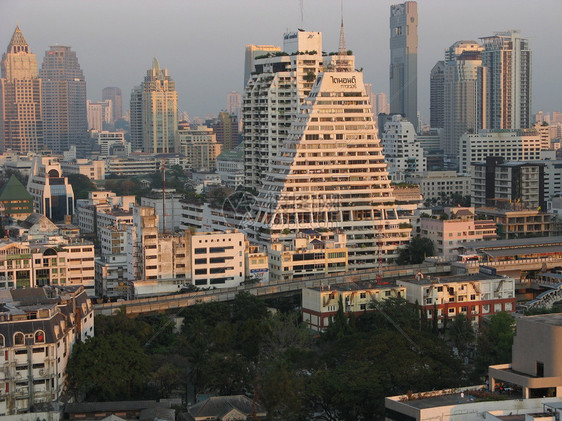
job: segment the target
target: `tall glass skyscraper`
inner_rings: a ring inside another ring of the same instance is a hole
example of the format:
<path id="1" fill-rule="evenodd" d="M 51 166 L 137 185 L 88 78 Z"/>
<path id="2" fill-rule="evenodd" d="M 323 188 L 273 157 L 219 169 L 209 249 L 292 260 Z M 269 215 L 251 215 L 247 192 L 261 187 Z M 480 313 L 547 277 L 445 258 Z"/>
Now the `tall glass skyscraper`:
<path id="1" fill-rule="evenodd" d="M 417 4 L 414 0 L 400 4 L 392 5 L 390 9 L 390 83 L 390 112 L 404 115 L 418 130 L 417 103 L 417 61 L 418 39 L 417 29 L 418 25 Z"/>
<path id="2" fill-rule="evenodd" d="M 76 145 L 78 151 L 85 147 L 88 126 L 87 119 L 86 90 L 86 82 L 75 52 L 68 46 L 52 45 L 46 53 L 39 74 L 42 81 L 42 95 L 44 126 L 44 139 L 46 147 L 57 153 L 60 153 L 69 149 L 71 145 Z"/>
<path id="3" fill-rule="evenodd" d="M 17 26 L 0 64 L 1 68 L 0 91 L 0 150 L 10 150 L 20 152 L 38 151 L 42 146 L 43 140 L 41 103 L 41 81 L 37 76 L 37 63 L 35 55 L 31 53 L 28 45 L 20 29 Z"/>

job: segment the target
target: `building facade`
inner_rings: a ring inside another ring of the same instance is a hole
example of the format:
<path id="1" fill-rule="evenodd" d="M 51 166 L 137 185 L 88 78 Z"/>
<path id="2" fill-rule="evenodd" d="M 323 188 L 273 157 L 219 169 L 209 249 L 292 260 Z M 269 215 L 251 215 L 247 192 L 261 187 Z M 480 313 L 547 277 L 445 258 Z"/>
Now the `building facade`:
<path id="1" fill-rule="evenodd" d="M 42 96 L 44 128 L 44 143 L 46 147 L 56 153 L 61 153 L 68 150 L 71 145 L 76 145 L 80 151 L 84 151 L 88 127 L 86 97 L 86 82 L 75 52 L 68 46 L 54 45 L 45 54 L 39 75 L 42 81 Z"/>
<path id="2" fill-rule="evenodd" d="M 364 86 L 362 73 L 355 70 L 355 58 L 340 44 L 339 53 L 326 57 L 322 72 L 317 75 L 309 93 L 294 121 L 288 137 L 280 147 L 276 156 L 271 158 L 271 170 L 259 173 L 263 183 L 252 209 L 252 220 L 247 230 L 252 241 L 265 244 L 275 241 L 287 230 L 293 235 L 309 229 L 340 229 L 346 234 L 350 269 L 375 267 L 379 262 L 390 263 L 398 256 L 398 248 L 409 241 L 410 228 L 399 226 L 404 221 L 399 219 L 384 159 Z M 303 55 L 297 55 L 293 60 L 300 60 Z M 291 237 L 283 237 L 289 242 Z"/>
<path id="3" fill-rule="evenodd" d="M 217 162 L 217 156 L 221 153 L 222 147 L 217 141 L 216 135 L 211 127 L 199 126 L 195 128 L 186 128 L 180 129 L 178 133 L 179 139 L 179 152 L 186 156 L 193 171 L 212 171 L 216 170 Z"/>
<path id="4" fill-rule="evenodd" d="M 246 45 L 245 50 L 245 56 L 244 79 L 243 84 L 245 88 L 251 76 L 255 69 L 255 61 L 258 57 L 269 54 L 273 54 L 281 52 L 281 47 L 272 45 Z"/>
<path id="5" fill-rule="evenodd" d="M 67 379 L 66 367 L 75 343 L 94 336 L 93 306 L 82 287 L 46 287 L 25 290 L 14 290 L 3 297 L 3 302 L 0 306 L 0 346 L 2 350 L 0 361 L 4 368 L 0 374 L 0 380 L 4 386 L 0 389 L 0 416 L 23 416 L 19 414 L 33 411 L 34 406 L 60 400 L 67 389 Z"/>
<path id="6" fill-rule="evenodd" d="M 452 319 L 461 314 L 467 317 L 475 326 L 479 326 L 483 317 L 501 312 L 514 313 L 516 308 L 515 289 L 515 279 L 509 277 L 497 275 L 478 274 L 460 275 L 430 279 L 420 274 L 413 280 L 398 280 L 397 285 L 406 288 L 406 300 L 412 304 L 418 303 L 426 313 L 428 321 L 437 318 L 438 326 L 442 327 L 445 318 Z"/>
<path id="7" fill-rule="evenodd" d="M 66 215 L 72 215 L 74 211 L 74 193 L 72 187 L 68 182 L 68 178 L 63 176 L 61 165 L 56 158 L 48 157 L 36 157 L 33 162 L 31 173 L 28 180 L 27 189 L 33 198 L 34 206 L 35 211 L 44 215 L 48 218 L 55 222 L 64 220 Z"/>
<path id="8" fill-rule="evenodd" d="M 149 153 L 173 153 L 177 151 L 178 145 L 178 97 L 174 81 L 168 74 L 167 69 L 161 69 L 158 60 L 154 57 L 152 68 L 148 70 L 144 81 L 140 86 L 133 89 L 131 96 L 130 118 L 131 130 L 131 140 L 133 149 Z"/>
<path id="9" fill-rule="evenodd" d="M 535 129 L 521 129 L 519 130 L 480 130 L 475 134 L 466 133 L 461 136 L 459 143 L 459 173 L 467 175 L 470 174 L 472 163 L 485 162 L 487 156 L 496 156 L 501 157 L 508 161 L 520 161 L 539 160 L 541 156 L 541 151 L 543 147 L 540 135 Z"/>
<path id="10" fill-rule="evenodd" d="M 374 311 L 373 304 L 389 298 L 406 297 L 406 288 L 402 286 L 376 285 L 370 282 L 363 281 L 326 286 L 307 288 L 302 289 L 302 301 L 303 321 L 311 329 L 315 331 L 325 331 L 336 314 L 338 310 L 340 297 L 344 307 L 343 311 L 348 314 L 353 314 L 357 316 L 369 311 Z"/>
<path id="11" fill-rule="evenodd" d="M 418 173 L 427 171 L 427 163 L 424 151 L 416 140 L 414 125 L 400 115 L 393 115 L 392 120 L 387 122 L 381 140 L 384 155 L 390 177 L 393 182 L 401 182 L 405 181 L 406 175 L 410 173 Z"/>
<path id="12" fill-rule="evenodd" d="M 0 151 L 10 150 L 22 153 L 33 151 L 39 151 L 43 146 L 43 118 L 41 102 L 42 94 L 41 80 L 37 76 L 37 62 L 19 28 L 17 26 L 0 64 Z"/>
<path id="13" fill-rule="evenodd" d="M 300 32 L 284 34 L 284 50 L 270 57 L 256 58 L 254 62 L 254 69 L 245 89 L 243 101 L 243 121 L 246 187 L 256 189 L 261 185 L 265 175 L 272 170 L 272 162 L 279 156 L 282 145 L 286 142 L 291 124 L 309 93 L 322 65 L 322 33 L 299 31 Z"/>
<path id="14" fill-rule="evenodd" d="M 489 206 L 494 207 L 512 208 L 514 204 L 521 209 L 541 209 L 546 210 L 545 191 L 544 185 L 545 179 L 545 169 L 543 164 L 536 162 L 505 162 L 503 158 L 491 156 L 483 163 L 474 163 L 472 177 L 472 204 L 477 207 Z"/>
<path id="15" fill-rule="evenodd" d="M 446 154 L 458 157 L 459 138 L 466 132 L 475 133 L 480 127 L 478 117 L 479 112 L 477 107 L 479 94 L 478 76 L 482 63 L 481 53 L 484 48 L 474 41 L 458 41 L 445 52 L 444 77 L 444 129 L 443 148 Z"/>
<path id="16" fill-rule="evenodd" d="M 107 87 L 102 89 L 102 101 L 107 101 L 107 100 L 111 101 L 112 107 L 112 116 L 111 123 L 115 123 L 115 122 L 123 117 L 122 98 L 122 93 L 120 88 L 116 87 Z"/>
<path id="17" fill-rule="evenodd" d="M 436 256 L 453 257 L 463 253 L 468 243 L 486 240 L 494 240 L 497 238 L 496 231 L 496 223 L 492 220 L 479 220 L 475 219 L 474 208 L 464 208 L 460 207 L 454 208 L 445 208 L 444 212 L 447 218 L 440 218 L 422 215 L 420 219 L 420 233 L 421 237 L 427 238 L 433 241 Z"/>
<path id="18" fill-rule="evenodd" d="M 417 65 L 418 43 L 418 22 L 417 3 L 413 1 L 408 1 L 404 3 L 391 5 L 390 10 L 390 114 L 403 114 L 414 126 L 418 131 L 417 100 Z"/>
<path id="19" fill-rule="evenodd" d="M 485 93 L 481 98 L 482 122 L 481 127 L 489 129 L 522 129 L 531 127 L 531 53 L 528 40 L 521 37 L 520 32 L 516 30 L 497 32 L 495 35 L 481 38 L 484 49 L 482 53 L 482 67 L 481 84 Z"/>

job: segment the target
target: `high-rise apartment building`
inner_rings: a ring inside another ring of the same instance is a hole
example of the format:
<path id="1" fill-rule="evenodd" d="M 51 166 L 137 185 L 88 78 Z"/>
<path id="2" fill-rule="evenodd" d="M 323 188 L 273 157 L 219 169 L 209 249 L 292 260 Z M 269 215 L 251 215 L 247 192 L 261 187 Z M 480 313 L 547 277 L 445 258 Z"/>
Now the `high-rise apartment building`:
<path id="1" fill-rule="evenodd" d="M 245 52 L 244 84 L 244 87 L 246 87 L 247 83 L 251 76 L 252 72 L 254 72 L 255 59 L 260 56 L 269 54 L 270 53 L 274 54 L 277 52 L 281 52 L 281 47 L 277 46 L 269 45 L 246 45 Z"/>
<path id="2" fill-rule="evenodd" d="M 178 142 L 178 97 L 174 81 L 168 74 L 167 69 L 161 69 L 158 60 L 154 57 L 152 68 L 148 70 L 143 83 L 139 86 L 134 88 L 131 94 L 130 120 L 131 128 L 131 140 L 133 149 L 149 153 L 173 153 L 177 150 Z"/>
<path id="3" fill-rule="evenodd" d="M 418 131 L 417 102 L 417 78 L 418 26 L 417 4 L 414 0 L 399 4 L 391 5 L 390 10 L 390 112 L 404 115 L 414 126 Z"/>
<path id="4" fill-rule="evenodd" d="M 513 30 L 504 32 L 499 32 L 492 36 L 481 38 L 484 48 L 482 52 L 482 65 L 483 69 L 481 77 L 482 90 L 486 94 L 481 98 L 482 118 L 482 127 L 489 129 L 512 129 L 529 128 L 531 124 L 531 52 L 527 38 L 521 38 L 519 30 Z"/>
<path id="5" fill-rule="evenodd" d="M 123 117 L 122 102 L 122 93 L 120 88 L 116 87 L 107 87 L 102 90 L 102 101 L 110 100 L 112 103 L 112 119 L 111 123 L 115 123 L 115 122 Z"/>
<path id="6" fill-rule="evenodd" d="M 41 81 L 37 76 L 37 63 L 35 55 L 31 53 L 28 45 L 20 29 L 17 26 L 6 51 L 2 56 L 1 67 L 0 92 L 0 151 L 10 150 L 24 153 L 41 149 L 43 142 L 43 128 L 41 104 Z"/>
<path id="7" fill-rule="evenodd" d="M 241 122 L 242 112 L 242 96 L 240 92 L 232 91 L 227 94 L 227 112 L 231 115 L 236 115 L 238 122 Z"/>
<path id="8" fill-rule="evenodd" d="M 463 134 L 468 131 L 474 133 L 480 128 L 478 122 L 478 76 L 482 63 L 481 55 L 484 48 L 474 41 L 458 41 L 445 51 L 444 74 L 444 125 L 445 131 L 443 139 L 443 149 L 446 154 L 458 157 L 458 141 Z"/>
<path id="9" fill-rule="evenodd" d="M 104 125 L 111 124 L 113 119 L 112 100 L 106 100 L 102 102 L 94 102 L 87 99 L 87 110 L 88 130 L 94 130 L 101 131 L 104 129 Z"/>
<path id="10" fill-rule="evenodd" d="M 270 162 L 270 170 L 259 173 L 263 183 L 252 209 L 252 219 L 247 231 L 255 242 L 267 244 L 276 241 L 291 242 L 298 233 L 313 229 L 339 230 L 346 235 L 350 269 L 368 268 L 392 262 L 397 256 L 397 249 L 409 241 L 411 228 L 407 219 L 400 221 L 370 105 L 363 83 L 363 74 L 355 69 L 355 59 L 346 49 L 341 35 L 339 53 L 327 57 L 320 68 L 321 37 L 319 33 L 300 32 L 285 35 L 285 40 L 299 42 L 299 48 L 286 45 L 284 50 L 302 53 L 281 57 L 277 63 L 263 63 L 269 67 L 269 72 L 249 81 L 246 100 L 258 102 L 268 97 L 268 90 L 253 98 L 252 92 L 260 92 L 260 82 L 277 83 L 279 87 L 275 106 L 290 116 L 293 123 Z M 280 126 L 272 126 L 271 116 L 268 125 L 259 125 L 258 119 L 263 112 L 256 105 L 257 109 L 245 108 L 245 124 L 257 124 L 257 130 L 279 130 Z M 301 46 L 308 40 L 317 36 L 316 45 Z M 272 72 L 276 65 L 286 71 Z M 282 123 L 281 114 L 274 122 Z M 289 105 L 302 103 L 299 107 Z"/>
<path id="11" fill-rule="evenodd" d="M 220 112 L 215 122 L 211 126 L 216 136 L 216 140 L 221 146 L 221 150 L 225 151 L 229 151 L 233 149 L 237 146 L 239 141 L 238 120 L 236 115 L 224 111 Z"/>
<path id="12" fill-rule="evenodd" d="M 392 120 L 385 123 L 384 132 L 382 138 L 383 153 L 388 167 L 389 176 L 393 182 L 404 182 L 407 174 L 425 172 L 427 169 L 427 161 L 420 143 L 416 141 L 416 136 L 413 124 L 400 115 L 393 115 Z"/>
<path id="13" fill-rule="evenodd" d="M 87 129 L 86 82 L 75 52 L 68 46 L 54 45 L 45 54 L 39 76 L 42 80 L 42 103 L 44 127 L 44 142 L 46 147 L 57 153 L 67 151 L 71 145 L 76 145 L 81 151 L 87 138 Z"/>
<path id="14" fill-rule="evenodd" d="M 430 73 L 430 128 L 444 128 L 444 93 L 445 71 L 445 62 L 441 60 L 435 64 Z"/>
<path id="15" fill-rule="evenodd" d="M 284 54 L 255 59 L 254 71 L 246 86 L 243 103 L 243 118 L 245 157 L 245 168 L 246 186 L 256 189 L 261 185 L 265 174 L 271 171 L 273 161 L 278 157 L 281 148 L 288 136 L 291 123 L 300 111 L 301 105 L 307 97 L 322 66 L 322 34 L 318 32 L 297 31 L 299 32 L 284 34 Z"/>

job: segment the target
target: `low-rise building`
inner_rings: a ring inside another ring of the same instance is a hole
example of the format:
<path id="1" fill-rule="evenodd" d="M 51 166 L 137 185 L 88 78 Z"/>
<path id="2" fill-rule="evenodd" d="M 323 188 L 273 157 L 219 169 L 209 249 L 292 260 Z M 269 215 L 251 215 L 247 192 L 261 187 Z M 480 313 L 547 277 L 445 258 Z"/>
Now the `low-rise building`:
<path id="1" fill-rule="evenodd" d="M 244 153 L 243 144 L 241 144 L 232 150 L 228 151 L 223 151 L 217 158 L 217 173 L 225 186 L 236 188 L 244 184 Z"/>
<path id="2" fill-rule="evenodd" d="M 270 280 L 275 281 L 287 281 L 308 276 L 323 274 L 330 274 L 338 272 L 346 272 L 348 268 L 348 249 L 346 243 L 346 235 L 342 233 L 326 232 L 320 232 L 313 230 L 306 230 L 296 235 L 290 242 L 286 241 L 274 242 L 268 245 L 268 252 L 270 271 Z"/>
<path id="3" fill-rule="evenodd" d="M 458 194 L 464 197 L 470 195 L 471 183 L 471 177 L 467 175 L 460 175 L 453 171 L 429 171 L 419 174 L 413 174 L 406 177 L 406 182 L 419 185 L 420 187 L 420 192 L 423 197 L 424 201 L 433 200 L 436 202 L 445 198 L 450 197 L 454 194 Z"/>
<path id="4" fill-rule="evenodd" d="M 85 176 L 92 180 L 105 180 L 105 161 L 100 160 L 77 159 L 72 161 L 63 161 L 61 164 L 62 169 L 66 175 L 73 174 L 80 174 Z"/>
<path id="5" fill-rule="evenodd" d="M 513 204 L 507 209 L 501 209 L 493 207 L 486 207 L 476 208 L 475 213 L 481 217 L 492 220 L 496 223 L 498 239 L 512 239 L 530 237 L 547 237 L 553 234 L 552 227 L 552 223 L 553 215 L 537 209 L 525 210 L 519 209 L 518 204 Z"/>
<path id="6" fill-rule="evenodd" d="M 240 285 L 245 279 L 245 259 L 244 255 L 245 247 L 245 235 L 237 230 L 222 232 L 200 232 L 196 233 L 191 236 L 191 277 L 193 285 L 200 287 L 231 287 Z"/>
<path id="7" fill-rule="evenodd" d="M 512 363 L 489 366 L 490 389 L 494 390 L 498 382 L 506 382 L 521 387 L 524 399 L 541 397 L 547 395 L 562 398 L 562 313 L 517 318 L 516 335 L 513 342 L 512 355 Z"/>
<path id="8" fill-rule="evenodd" d="M 245 277 L 246 281 L 269 282 L 269 268 L 267 251 L 261 246 L 256 245 L 252 245 L 246 240 L 245 251 L 245 266 L 246 270 Z"/>
<path id="9" fill-rule="evenodd" d="M 307 324 L 310 329 L 317 331 L 325 331 L 329 324 L 330 319 L 334 317 L 339 308 L 339 303 L 340 297 L 344 307 L 343 310 L 345 313 L 359 315 L 369 311 L 373 311 L 372 303 L 382 301 L 388 298 L 406 297 L 406 290 L 405 286 L 377 285 L 367 281 L 363 281 L 308 288 L 302 289 L 302 301 L 303 321 Z"/>
<path id="10" fill-rule="evenodd" d="M 27 218 L 33 211 L 33 198 L 26 189 L 24 185 L 19 181 L 15 175 L 11 175 L 10 179 L 0 188 L 0 217 L 10 217 L 19 220 Z"/>
<path id="11" fill-rule="evenodd" d="M 169 231 L 173 232 L 179 230 L 181 225 L 182 211 L 182 206 L 180 202 L 183 196 L 180 194 L 175 193 L 175 189 L 167 189 L 165 194 L 161 189 L 153 189 L 149 196 L 141 197 L 141 206 L 151 207 L 155 209 L 155 213 L 159 218 L 159 231 Z M 163 197 L 165 195 L 165 201 Z"/>
<path id="12" fill-rule="evenodd" d="M 212 171 L 216 170 L 217 162 L 217 158 L 221 152 L 221 144 L 218 143 L 212 128 L 204 126 L 198 126 L 196 129 L 186 128 L 178 130 L 179 142 L 179 149 L 182 154 L 187 157 L 193 171 Z"/>
<path id="13" fill-rule="evenodd" d="M 459 275 L 436 278 L 426 277 L 421 273 L 411 280 L 398 280 L 396 285 L 406 287 L 406 300 L 411 303 L 418 303 L 426 313 L 428 320 L 432 320 L 437 316 L 438 326 L 442 326 L 445 318 L 452 319 L 461 314 L 465 315 L 476 327 L 480 324 L 483 317 L 504 311 L 511 313 L 515 312 L 516 301 L 515 296 L 515 279 L 506 276 L 492 275 L 481 273 L 469 275 Z"/>
<path id="14" fill-rule="evenodd" d="M 462 254 L 468 243 L 476 241 L 493 240 L 497 238 L 496 231 L 496 223 L 492 220 L 483 220 L 475 219 L 475 211 L 473 207 L 448 207 L 444 209 L 444 216 L 421 216 L 420 221 L 420 235 L 431 240 L 434 244 L 434 248 L 436 255 L 450 257 Z"/>
<path id="15" fill-rule="evenodd" d="M 0 417 L 32 411 L 33 405 L 60 400 L 66 389 L 66 367 L 75 343 L 94 336 L 93 307 L 83 288 L 79 286 L 73 287 L 50 286 L 42 288 L 33 288 L 12 290 L 3 294 L 0 306 L 0 363 L 4 367 L 0 374 L 0 382 L 4 385 L 0 389 Z"/>
<path id="16" fill-rule="evenodd" d="M 505 162 L 502 157 L 488 156 L 484 162 L 472 164 L 472 205 L 476 207 L 493 206 L 502 207 L 507 204 L 516 203 L 523 209 L 546 209 L 544 185 L 545 179 L 544 164 L 536 162 Z"/>
<path id="17" fill-rule="evenodd" d="M 74 193 L 72 187 L 68 182 L 67 177 L 63 177 L 61 165 L 56 158 L 50 157 L 35 157 L 33 163 L 27 186 L 28 192 L 32 195 L 34 204 L 34 210 L 55 222 L 64 220 L 66 215 L 72 215 L 74 211 Z"/>
<path id="18" fill-rule="evenodd" d="M 103 255 L 95 259 L 95 297 L 123 298 L 127 298 L 128 289 L 128 285 L 126 277 L 126 268 L 127 258 L 126 254 L 113 254 L 109 255 Z"/>

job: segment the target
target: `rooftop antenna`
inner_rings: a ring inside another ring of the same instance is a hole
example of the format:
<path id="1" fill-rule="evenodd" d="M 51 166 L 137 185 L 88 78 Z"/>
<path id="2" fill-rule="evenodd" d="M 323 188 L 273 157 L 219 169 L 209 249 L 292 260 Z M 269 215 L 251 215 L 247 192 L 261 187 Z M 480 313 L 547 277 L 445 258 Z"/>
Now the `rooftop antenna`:
<path id="1" fill-rule="evenodd" d="M 341 24 L 340 35 L 338 52 L 341 56 L 342 55 L 348 54 L 347 53 L 345 42 L 344 28 L 343 11 L 343 0 L 341 0 Z"/>

